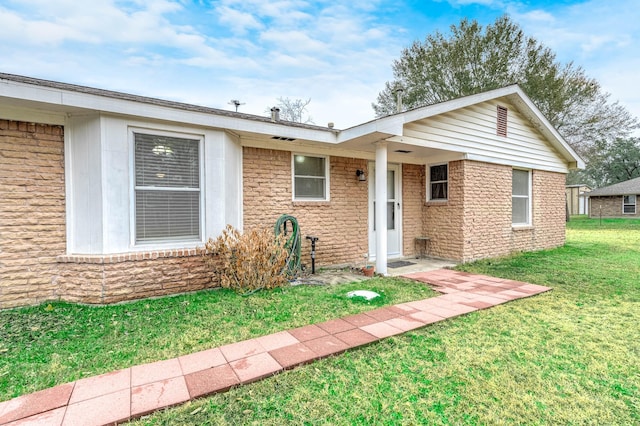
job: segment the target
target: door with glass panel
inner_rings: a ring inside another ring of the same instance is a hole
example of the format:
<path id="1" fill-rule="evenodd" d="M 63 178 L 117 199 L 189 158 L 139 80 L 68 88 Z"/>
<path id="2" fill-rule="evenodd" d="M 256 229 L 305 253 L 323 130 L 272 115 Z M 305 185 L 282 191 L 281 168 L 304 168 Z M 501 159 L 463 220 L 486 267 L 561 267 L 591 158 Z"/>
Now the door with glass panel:
<path id="1" fill-rule="evenodd" d="M 389 164 L 387 170 L 387 198 L 386 202 L 387 212 L 387 221 L 386 225 L 387 239 L 387 251 L 388 257 L 399 257 L 402 253 L 402 247 L 401 242 L 402 236 L 401 221 L 401 166 L 398 164 Z M 377 201 L 375 198 L 375 168 L 374 163 L 369 163 L 369 170 L 369 254 L 370 258 L 375 258 L 376 250 L 375 207 Z"/>

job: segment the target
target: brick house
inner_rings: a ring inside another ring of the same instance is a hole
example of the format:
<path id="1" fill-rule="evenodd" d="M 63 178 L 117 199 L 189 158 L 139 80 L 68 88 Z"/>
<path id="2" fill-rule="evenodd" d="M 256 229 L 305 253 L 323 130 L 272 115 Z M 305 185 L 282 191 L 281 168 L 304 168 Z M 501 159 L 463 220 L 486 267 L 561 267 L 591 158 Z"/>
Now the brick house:
<path id="1" fill-rule="evenodd" d="M 602 217 L 609 218 L 640 218 L 640 210 L 637 205 L 637 201 L 640 196 L 640 177 L 593 190 L 589 194 L 589 217 L 594 218 Z"/>
<path id="2" fill-rule="evenodd" d="M 283 212 L 297 217 L 303 234 L 319 236 L 317 259 L 319 265 L 352 264 L 374 258 L 378 272 L 386 273 L 388 259 L 416 254 L 416 237 L 429 237 L 429 255 L 463 262 L 515 252 L 553 247 L 564 244 L 565 176 L 570 169 L 584 166 L 582 161 L 516 85 L 380 118 L 345 130 L 280 121 L 276 114 L 263 117 L 0 73 L 0 309 L 58 299 L 90 303 L 104 303 L 215 287 L 197 249 L 210 237 L 216 237 L 227 223 L 239 228 L 270 227 Z M 307 243 L 302 256 L 309 259 Z"/>

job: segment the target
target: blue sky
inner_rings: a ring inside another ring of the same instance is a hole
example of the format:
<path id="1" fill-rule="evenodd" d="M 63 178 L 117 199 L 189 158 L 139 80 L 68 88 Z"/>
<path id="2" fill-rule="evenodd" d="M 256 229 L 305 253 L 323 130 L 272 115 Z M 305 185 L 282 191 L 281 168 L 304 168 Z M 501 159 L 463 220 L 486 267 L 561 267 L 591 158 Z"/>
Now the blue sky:
<path id="1" fill-rule="evenodd" d="M 392 74 L 391 65 L 403 48 L 437 30 L 447 34 L 449 26 L 466 17 L 487 25 L 506 12 L 530 35 L 555 51 L 562 62 L 572 61 L 602 83 L 604 89 L 636 115 L 640 116 L 640 11 L 637 0 L 429 0 L 380 1 L 372 0 L 331 1 L 327 0 L 222 0 L 218 1 L 156 0 L 94 0 L 83 2 L 75 0 L 0 0 L 0 71 L 228 109 L 234 108 L 227 103 L 232 99 L 243 101 L 240 111 L 262 115 L 280 97 L 311 99 L 309 113 L 318 126 L 334 121 L 337 128 L 346 128 L 374 118 L 371 104 Z"/>

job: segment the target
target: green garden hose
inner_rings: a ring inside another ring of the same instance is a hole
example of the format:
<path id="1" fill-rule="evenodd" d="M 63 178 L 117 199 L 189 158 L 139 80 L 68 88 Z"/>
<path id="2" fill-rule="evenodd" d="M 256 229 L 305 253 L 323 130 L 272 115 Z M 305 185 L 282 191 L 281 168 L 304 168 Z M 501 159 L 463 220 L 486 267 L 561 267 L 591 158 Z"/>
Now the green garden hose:
<path id="1" fill-rule="evenodd" d="M 299 273 L 301 269 L 301 240 L 298 223 L 295 217 L 284 214 L 277 219 L 274 230 L 276 237 L 282 234 L 286 237 L 285 247 L 289 253 L 285 268 L 288 276 L 293 277 Z M 287 223 L 288 221 L 291 225 L 290 236 L 287 228 Z"/>

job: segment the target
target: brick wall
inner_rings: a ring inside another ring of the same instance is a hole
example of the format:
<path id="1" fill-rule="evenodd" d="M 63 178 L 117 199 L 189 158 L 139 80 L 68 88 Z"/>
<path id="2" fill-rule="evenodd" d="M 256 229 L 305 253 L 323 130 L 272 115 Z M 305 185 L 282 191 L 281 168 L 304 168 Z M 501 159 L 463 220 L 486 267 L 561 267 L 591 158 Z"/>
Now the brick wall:
<path id="1" fill-rule="evenodd" d="M 466 161 L 464 165 L 464 196 L 465 200 L 464 219 L 465 246 L 463 260 L 466 261 L 503 255 L 511 252 L 514 235 L 511 218 L 512 180 L 512 167 L 478 162 Z"/>
<path id="2" fill-rule="evenodd" d="M 56 298 L 56 288 L 51 279 L 57 269 L 56 257 L 66 250 L 65 209 L 64 156 L 63 128 L 59 126 L 44 125 L 4 120 L 0 120 L 0 309 L 37 303 L 41 301 Z"/>
<path id="3" fill-rule="evenodd" d="M 464 254 L 460 260 L 468 261 L 498 256 L 520 251 L 531 251 L 560 246 L 565 243 L 565 178 L 564 174 L 533 170 L 532 175 L 532 226 L 524 227 L 513 227 L 511 222 L 512 168 L 508 166 L 469 161 L 465 161 L 463 166 L 464 170 Z"/>
<path id="4" fill-rule="evenodd" d="M 428 201 L 425 206 L 423 217 L 425 236 L 430 237 L 429 250 L 429 255 L 434 257 L 459 260 L 463 258 L 463 252 L 464 248 L 463 241 L 464 207 L 464 161 L 459 161 L 449 162 L 448 201 Z"/>
<path id="5" fill-rule="evenodd" d="M 449 162 L 449 200 L 445 202 L 427 202 L 425 212 L 425 234 L 431 237 L 431 255 L 465 262 L 484 258 L 500 256 L 519 251 L 529 251 L 560 246 L 565 243 L 565 178 L 564 174 L 533 170 L 532 175 L 533 192 L 532 207 L 532 226 L 514 228 L 511 221 L 512 167 L 472 161 Z"/>
<path id="6" fill-rule="evenodd" d="M 640 195 L 636 195 L 636 201 L 637 201 L 635 214 L 623 214 L 623 196 L 597 197 L 590 197 L 589 207 L 590 209 L 590 217 L 595 218 L 599 218 L 601 214 L 605 218 L 636 218 L 640 217 Z"/>
<path id="7" fill-rule="evenodd" d="M 305 239 L 305 235 L 314 235 L 320 238 L 316 248 L 316 267 L 340 264 L 362 263 L 368 251 L 368 191 L 367 182 L 359 182 L 356 177 L 356 169 L 364 170 L 369 177 L 367 160 L 330 156 L 330 201 L 322 202 L 292 202 L 292 191 L 291 152 L 256 148 L 243 147 L 243 205 L 244 225 L 245 229 L 260 228 L 273 228 L 277 218 L 283 214 L 293 215 L 298 221 L 302 238 L 302 261 L 310 267 L 310 243 Z"/>
<path id="8" fill-rule="evenodd" d="M 64 157 L 63 127 L 0 120 L 0 309 L 37 304 L 49 300 L 64 300 L 86 303 L 109 303 L 146 297 L 192 291 L 217 286 L 200 253 L 195 250 L 181 250 L 125 254 L 110 256 L 66 256 Z"/>
<path id="9" fill-rule="evenodd" d="M 57 259 L 60 263 L 59 274 L 54 280 L 62 299 L 69 301 L 96 304 L 112 303 L 142 298 L 195 291 L 219 286 L 211 272 L 211 268 L 207 266 L 200 250 L 192 249 L 190 250 L 174 250 L 101 256 L 61 256 Z"/>
<path id="10" fill-rule="evenodd" d="M 404 256 L 410 256 L 415 255 L 415 237 L 421 236 L 425 235 L 424 223 L 423 218 L 424 212 L 425 188 L 425 165 L 419 165 L 403 164 L 402 169 L 402 185 L 403 235 L 403 240 Z"/>

